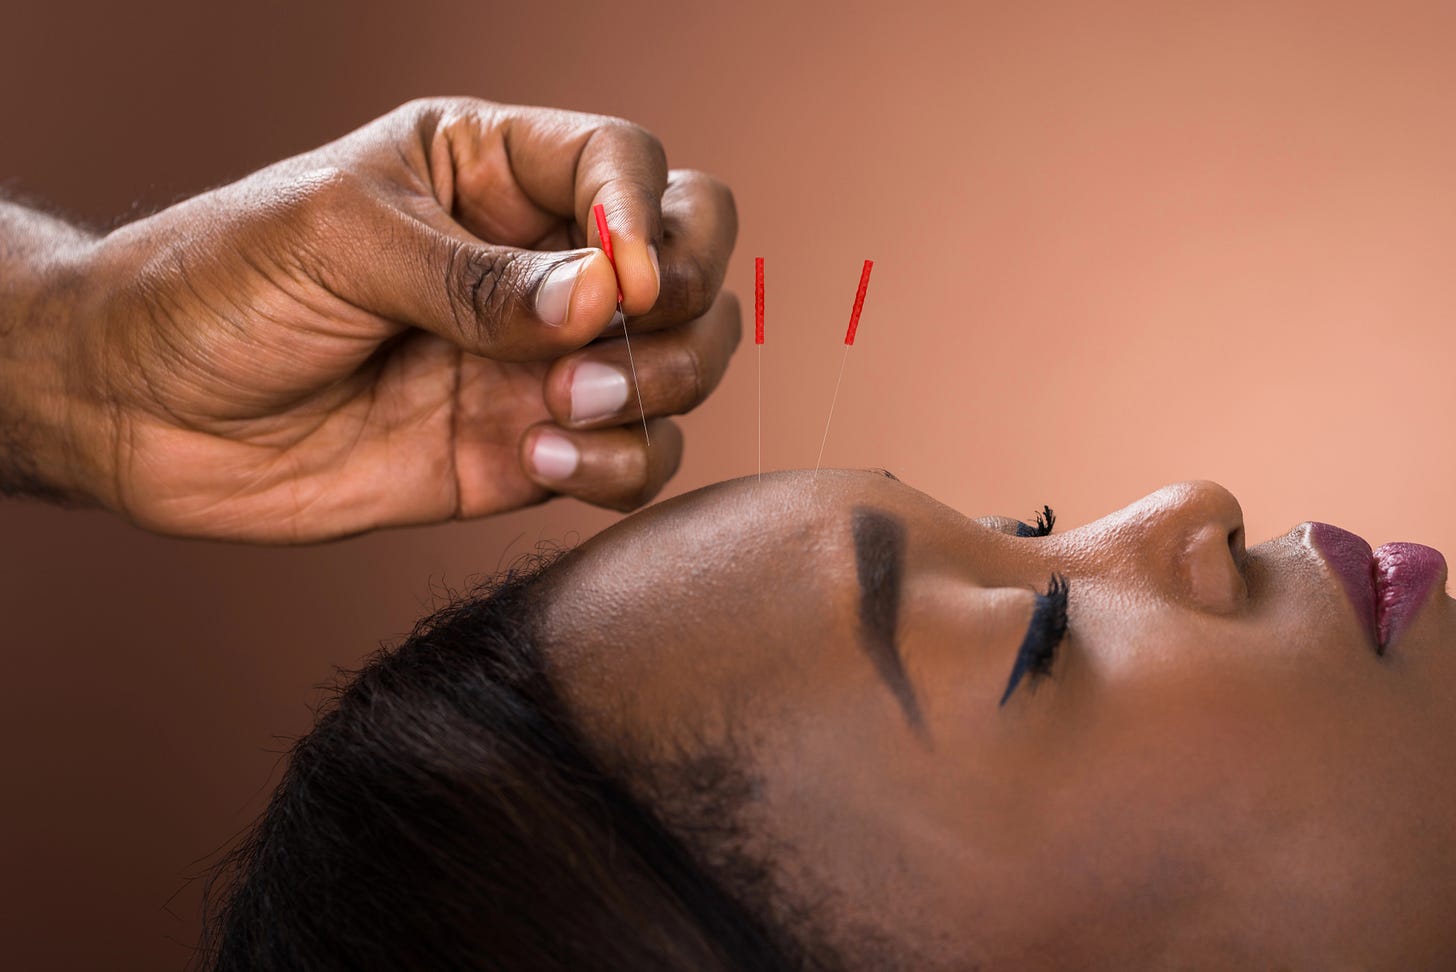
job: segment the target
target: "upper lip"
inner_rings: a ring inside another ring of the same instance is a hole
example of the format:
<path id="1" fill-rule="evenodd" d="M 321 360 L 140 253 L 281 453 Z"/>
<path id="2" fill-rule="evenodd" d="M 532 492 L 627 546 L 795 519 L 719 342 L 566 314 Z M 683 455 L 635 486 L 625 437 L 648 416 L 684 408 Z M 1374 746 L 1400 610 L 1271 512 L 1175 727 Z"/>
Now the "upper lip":
<path id="1" fill-rule="evenodd" d="M 1376 616 L 1376 602 L 1373 563 L 1373 549 L 1367 541 L 1349 531 L 1324 523 L 1310 523 L 1308 533 L 1313 546 L 1329 569 L 1336 575 L 1363 628 L 1378 651 L 1382 650 Z"/>
<path id="2" fill-rule="evenodd" d="M 1363 628 L 1379 653 L 1383 653 L 1409 625 L 1438 581 L 1444 581 L 1446 570 L 1444 557 L 1433 548 L 1413 543 L 1386 544 L 1377 549 L 1355 534 L 1326 523 L 1310 523 L 1308 529 L 1313 546 L 1328 567 L 1336 574 Z"/>

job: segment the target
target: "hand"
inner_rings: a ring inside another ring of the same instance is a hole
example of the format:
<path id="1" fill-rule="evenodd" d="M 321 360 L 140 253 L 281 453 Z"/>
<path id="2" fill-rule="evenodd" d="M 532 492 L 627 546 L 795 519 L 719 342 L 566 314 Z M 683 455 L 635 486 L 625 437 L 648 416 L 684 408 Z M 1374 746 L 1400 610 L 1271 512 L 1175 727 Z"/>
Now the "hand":
<path id="1" fill-rule="evenodd" d="M 719 290 L 737 229 L 728 189 L 700 173 L 667 170 L 662 147 L 648 132 L 617 119 L 451 98 L 409 104 L 333 143 L 119 229 L 97 243 L 86 258 L 87 306 L 64 352 L 79 362 L 71 393 L 92 395 L 100 427 L 87 438 L 110 445 L 90 492 L 147 527 L 166 532 L 276 542 L 317 540 L 385 526 L 487 515 L 534 504 L 557 492 L 625 511 L 653 497 L 680 463 L 682 435 L 664 416 L 692 409 L 714 388 L 740 336 L 738 304 Z M 603 331 L 614 315 L 619 284 L 634 338 L 632 348 L 652 438 L 646 447 L 620 332 Z M 592 206 L 605 204 L 618 268 L 598 249 Z"/>

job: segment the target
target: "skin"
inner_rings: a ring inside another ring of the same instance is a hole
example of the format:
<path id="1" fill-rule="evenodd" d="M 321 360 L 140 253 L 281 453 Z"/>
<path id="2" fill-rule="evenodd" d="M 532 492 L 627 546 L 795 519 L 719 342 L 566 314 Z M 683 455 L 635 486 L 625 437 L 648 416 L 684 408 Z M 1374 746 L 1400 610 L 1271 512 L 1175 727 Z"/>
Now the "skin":
<path id="1" fill-rule="evenodd" d="M 1305 527 L 1245 551 L 1241 510 L 1233 495 L 1211 482 L 1173 485 L 1095 523 L 1042 538 L 1016 538 L 1013 520 L 967 517 L 879 472 L 785 473 L 717 485 L 651 508 L 592 540 L 559 581 L 573 596 L 553 598 L 546 628 L 555 676 L 589 735 L 608 750 L 655 756 L 727 744 L 739 747 L 760 787 L 746 822 L 757 846 L 780 864 L 789 895 L 826 904 L 838 928 L 878 931 L 948 968 L 1440 968 L 1456 957 L 1456 752 L 1456 610 L 1440 584 L 1408 633 L 1379 658 L 1336 579 L 1308 544 Z M 851 516 L 868 507 L 904 524 L 906 543 L 897 643 L 925 721 L 917 731 L 876 671 L 859 635 Z M 1069 630 L 1048 678 L 1023 682 L 1002 709 L 997 706 L 1035 602 L 1053 570 L 1070 578 Z"/>
<path id="2" fill-rule="evenodd" d="M 312 541 L 374 528 L 500 513 L 564 494 L 623 511 L 650 500 L 679 466 L 683 439 L 667 416 L 691 410 L 715 388 L 740 337 L 738 304 L 720 289 L 737 230 L 733 199 L 725 186 L 703 173 L 668 169 L 664 148 L 652 134 L 622 119 L 456 98 L 414 101 L 327 145 L 98 236 L 0 201 L 0 490 L 105 506 L 160 532 L 267 542 Z M 615 314 L 619 287 L 631 328 L 643 408 L 652 425 L 652 448 L 645 447 L 635 395 L 604 415 L 573 412 L 573 392 L 584 365 L 604 366 L 625 377 L 629 363 Z M 543 438 L 576 451 L 571 472 L 554 476 L 538 462 Z M 603 204 L 614 239 L 615 270 L 599 247 L 592 206 Z M 556 300 L 544 299 L 548 276 L 568 264 L 580 270 Z"/>

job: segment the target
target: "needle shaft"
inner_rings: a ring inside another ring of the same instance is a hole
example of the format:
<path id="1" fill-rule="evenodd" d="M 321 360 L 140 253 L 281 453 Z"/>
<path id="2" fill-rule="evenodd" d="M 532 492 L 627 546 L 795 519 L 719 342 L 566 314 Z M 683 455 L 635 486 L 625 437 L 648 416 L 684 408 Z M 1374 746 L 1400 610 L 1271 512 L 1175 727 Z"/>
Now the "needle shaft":
<path id="1" fill-rule="evenodd" d="M 843 379 L 846 364 L 851 345 L 846 343 L 838 375 L 824 432 L 818 457 L 816 461 L 815 472 L 816 476 L 821 466 L 830 427 L 841 384 Z"/>
<path id="2" fill-rule="evenodd" d="M 757 461 L 758 479 L 761 484 L 762 470 L 762 344 L 756 344 L 757 384 Z"/>
<path id="3" fill-rule="evenodd" d="M 629 360 L 629 367 L 631 371 L 633 385 L 639 406 L 639 411 L 644 432 L 645 444 L 650 445 L 650 436 L 639 384 L 627 329 L 625 316 L 620 300 L 617 306 L 617 315 L 622 323 L 623 334 Z"/>

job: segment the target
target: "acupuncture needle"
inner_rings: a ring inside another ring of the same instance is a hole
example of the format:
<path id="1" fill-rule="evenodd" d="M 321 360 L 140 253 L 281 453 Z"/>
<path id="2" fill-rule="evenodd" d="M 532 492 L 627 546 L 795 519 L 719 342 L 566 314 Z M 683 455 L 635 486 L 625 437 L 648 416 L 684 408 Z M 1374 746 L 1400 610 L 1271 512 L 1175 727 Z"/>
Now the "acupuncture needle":
<path id="1" fill-rule="evenodd" d="M 761 484 L 762 472 L 762 347 L 764 343 L 764 258 L 755 258 L 755 348 L 757 379 L 757 466 L 758 480 Z"/>
<path id="2" fill-rule="evenodd" d="M 864 263 L 844 342 L 844 350 L 827 420 L 815 469 L 816 478 L 822 462 L 824 451 L 837 399 L 844 375 L 845 367 L 850 349 L 853 346 L 873 264 L 872 260 L 866 259 Z"/>
<path id="3" fill-rule="evenodd" d="M 644 434 L 645 443 L 650 446 L 650 437 L 641 393 L 630 343 L 622 300 L 623 296 L 618 278 L 617 303 L 615 321 L 620 319 L 627 351 L 634 389 L 638 402 Z M 603 251 L 616 274 L 616 267 L 610 231 L 607 223 L 603 204 L 595 204 L 593 211 Z"/>

